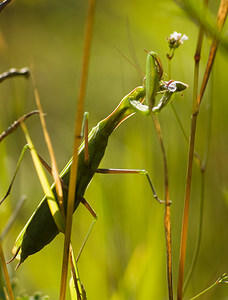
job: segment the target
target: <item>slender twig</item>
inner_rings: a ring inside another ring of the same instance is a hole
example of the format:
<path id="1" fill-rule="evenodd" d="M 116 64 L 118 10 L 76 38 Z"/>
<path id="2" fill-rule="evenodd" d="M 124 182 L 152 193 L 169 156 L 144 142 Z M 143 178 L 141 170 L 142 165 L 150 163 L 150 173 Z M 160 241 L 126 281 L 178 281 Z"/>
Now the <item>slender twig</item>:
<path id="1" fill-rule="evenodd" d="M 171 213 L 170 204 L 169 193 L 168 174 L 168 170 L 166 154 L 162 136 L 160 124 L 156 116 L 154 114 L 153 116 L 153 120 L 156 130 L 162 152 L 164 167 L 164 175 L 165 197 L 165 209 L 164 222 L 165 232 L 166 244 L 167 266 L 168 288 L 169 296 L 169 300 L 173 300 L 173 296 L 172 275 L 172 258 L 171 237 Z"/>
<path id="2" fill-rule="evenodd" d="M 84 103 L 85 97 L 87 79 L 88 75 L 89 61 L 91 45 L 93 24 L 95 12 L 95 0 L 89 0 L 89 9 L 87 21 L 85 42 L 84 49 L 83 65 L 82 70 L 80 87 L 79 92 L 77 109 L 76 113 L 75 134 L 73 153 L 73 157 L 71 169 L 70 178 L 67 209 L 66 226 L 64 245 L 64 249 L 62 267 L 61 283 L 60 292 L 60 300 L 65 300 L 66 291 L 67 275 L 68 265 L 69 251 L 71 232 L 73 211 L 75 195 L 76 183 L 77 178 L 78 156 L 78 149 L 81 139 L 80 135 L 83 118 Z"/>

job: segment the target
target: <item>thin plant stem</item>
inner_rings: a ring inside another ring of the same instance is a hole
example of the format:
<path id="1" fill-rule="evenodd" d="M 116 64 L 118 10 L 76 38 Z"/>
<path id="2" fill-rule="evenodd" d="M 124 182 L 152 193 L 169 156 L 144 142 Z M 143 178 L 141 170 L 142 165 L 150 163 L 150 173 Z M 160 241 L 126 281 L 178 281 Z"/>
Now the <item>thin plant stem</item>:
<path id="1" fill-rule="evenodd" d="M 173 300 L 173 296 L 172 275 L 172 257 L 171 236 L 171 212 L 169 196 L 169 192 L 168 173 L 167 160 L 161 130 L 160 124 L 157 117 L 155 115 L 151 115 L 153 116 L 153 120 L 156 130 L 162 152 L 164 168 L 164 175 L 165 197 L 165 207 L 164 224 L 165 230 L 166 248 L 167 264 L 167 268 L 168 286 L 169 300 Z"/>
<path id="2" fill-rule="evenodd" d="M 2 241 L 5 237 L 11 228 L 18 214 L 25 202 L 27 198 L 26 196 L 22 196 L 18 202 L 16 207 L 10 217 L 10 218 L 2 231 L 2 232 L 0 236 L 0 241 Z"/>
<path id="3" fill-rule="evenodd" d="M 195 57 L 194 83 L 193 90 L 193 111 L 191 124 L 191 128 L 188 159 L 187 175 L 185 191 L 185 196 L 184 211 L 182 224 L 181 241 L 180 251 L 179 264 L 179 271 L 177 299 L 180 300 L 182 299 L 182 292 L 184 272 L 185 261 L 186 249 L 187 236 L 188 222 L 189 209 L 190 195 L 191 184 L 192 166 L 192 157 L 194 150 L 195 134 L 196 122 L 197 114 L 195 113 L 195 109 L 197 101 L 198 82 L 199 74 L 199 67 L 200 55 L 202 46 L 203 34 L 203 28 L 201 25 L 199 32 L 196 50 Z"/>
<path id="4" fill-rule="evenodd" d="M 179 116 L 177 112 L 173 103 L 171 103 L 171 107 L 172 111 L 173 112 L 177 122 L 182 134 L 183 135 L 186 142 L 188 143 L 188 138 L 183 126 L 183 125 Z M 171 78 L 171 63 L 173 56 L 171 56 L 167 55 L 168 61 L 168 75 L 169 81 Z M 200 168 L 201 168 L 201 159 L 199 155 L 196 151 L 194 151 L 194 155 L 197 163 Z"/>
<path id="5" fill-rule="evenodd" d="M 205 189 L 205 177 L 206 169 L 208 158 L 209 147 L 211 134 L 211 130 L 212 112 L 212 91 L 211 89 L 210 102 L 209 106 L 210 105 L 208 121 L 208 125 L 206 137 L 206 143 L 205 147 L 203 160 L 200 168 L 201 176 L 201 193 L 199 207 L 199 224 L 197 238 L 196 245 L 191 265 L 187 274 L 183 289 L 183 294 L 184 294 L 190 281 L 193 271 L 195 267 L 199 252 L 200 248 L 202 232 L 203 220 L 204 196 L 205 197 L 204 193 Z"/>
<path id="6" fill-rule="evenodd" d="M 182 226 L 181 241 L 180 251 L 179 266 L 179 271 L 178 286 L 177 299 L 180 300 L 182 299 L 182 294 L 184 271 L 185 262 L 187 239 L 188 223 L 191 188 L 192 170 L 194 150 L 197 119 L 201 102 L 206 88 L 213 64 L 217 50 L 219 41 L 215 37 L 212 43 L 207 64 L 204 75 L 199 95 L 197 98 L 198 84 L 199 65 L 200 55 L 200 50 L 202 46 L 203 29 L 202 24 L 200 27 L 197 46 L 196 50 L 195 61 L 195 66 L 193 98 L 193 110 L 191 124 L 190 138 L 188 159 L 187 170 L 187 175 L 185 191 L 185 198 L 183 218 Z M 226 18 L 228 7 L 228 0 L 221 0 L 219 9 L 218 13 L 217 22 L 218 30 L 221 31 Z"/>
<path id="7" fill-rule="evenodd" d="M 180 129 L 183 135 L 186 142 L 188 143 L 188 138 L 183 126 L 183 125 L 179 116 L 172 102 L 171 104 L 171 108 L 173 112 Z M 168 79 L 171 80 L 171 74 L 172 66 L 171 61 L 172 63 L 172 59 L 174 56 L 174 52 L 173 55 L 171 55 L 167 54 L 168 64 Z M 194 154 L 196 159 L 199 166 L 201 166 L 201 161 L 200 157 L 196 151 Z"/>
<path id="8" fill-rule="evenodd" d="M 167 55 L 168 61 L 168 78 L 170 81 L 171 77 L 171 67 L 172 63 L 171 65 L 171 59 L 173 59 L 168 56 L 170 55 Z"/>
<path id="9" fill-rule="evenodd" d="M 2 242 L 0 239 L 0 260 L 4 275 L 7 289 L 8 295 L 10 300 L 14 300 L 14 296 L 11 285 L 9 275 L 6 264 L 3 251 L 2 246 Z"/>
<path id="10" fill-rule="evenodd" d="M 186 141 L 188 141 L 187 135 L 185 131 L 181 121 L 175 108 L 173 104 L 174 103 L 171 103 L 171 107 L 177 121 L 183 135 Z M 172 62 L 171 64 L 173 56 L 172 57 L 167 54 L 168 64 L 168 80 L 172 79 L 171 78 Z"/>
<path id="11" fill-rule="evenodd" d="M 76 184 L 77 177 L 78 157 L 78 148 L 81 140 L 80 135 L 83 118 L 84 104 L 86 88 L 86 84 L 88 75 L 89 61 L 91 45 L 93 24 L 95 12 L 95 0 L 89 0 L 89 8 L 87 20 L 86 33 L 84 48 L 84 54 L 83 61 L 81 78 L 76 115 L 74 142 L 73 155 L 73 159 L 71 168 L 69 188 L 67 208 L 66 225 L 65 237 L 64 242 L 64 249 L 62 265 L 61 284 L 60 291 L 60 295 L 59 299 L 64 300 L 66 295 L 67 274 L 68 268 L 68 264 L 70 243 L 71 235 L 72 219 L 74 204 Z"/>
<path id="12" fill-rule="evenodd" d="M 203 295 L 203 294 L 207 292 L 212 288 L 221 283 L 228 283 L 227 278 L 228 280 L 228 277 L 226 273 L 225 273 L 217 279 L 212 285 L 201 292 L 195 296 L 190 299 L 190 300 L 194 300 L 198 298 Z"/>
<path id="13" fill-rule="evenodd" d="M 193 257 L 192 262 L 187 275 L 186 278 L 183 289 L 183 296 L 185 292 L 189 283 L 197 260 L 200 248 L 202 232 L 203 215 L 204 199 L 205 180 L 205 172 L 201 172 L 201 194 L 200 199 L 199 218 L 199 222 L 197 239 Z"/>

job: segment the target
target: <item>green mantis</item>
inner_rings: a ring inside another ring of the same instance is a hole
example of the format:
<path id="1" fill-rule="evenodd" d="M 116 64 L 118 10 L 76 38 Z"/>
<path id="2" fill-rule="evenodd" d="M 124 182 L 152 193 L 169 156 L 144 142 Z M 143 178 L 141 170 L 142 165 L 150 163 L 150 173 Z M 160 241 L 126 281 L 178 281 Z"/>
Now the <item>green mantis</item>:
<path id="1" fill-rule="evenodd" d="M 125 120 L 137 112 L 147 115 L 151 113 L 159 113 L 173 98 L 175 94 L 185 89 L 187 85 L 178 81 L 162 82 L 163 69 L 159 58 L 157 54 L 153 52 L 149 52 L 147 56 L 147 63 L 146 78 L 144 81 L 144 86 L 137 87 L 124 97 L 114 111 L 107 117 L 98 123 L 91 131 L 88 136 L 88 150 L 85 141 L 79 147 L 78 153 L 79 157 L 78 171 L 74 209 L 76 210 L 80 202 L 85 203 L 84 195 L 85 191 L 96 172 L 97 173 L 130 173 L 145 174 L 147 177 L 155 198 L 161 202 L 157 196 L 151 181 L 147 172 L 143 170 L 98 169 L 99 165 L 105 153 L 109 138 L 113 131 Z M 29 256 L 41 250 L 46 245 L 52 241 L 59 232 L 49 209 L 46 196 L 44 197 L 18 237 L 13 250 L 15 256 L 19 254 L 20 264 Z M 66 209 L 69 180 L 72 158 L 64 168 L 60 175 L 63 184 L 63 196 L 65 209 Z M 162 96 L 157 106 L 155 106 L 155 97 L 160 93 Z M 53 184 L 52 189 L 56 197 L 55 186 Z M 88 151 L 89 155 L 85 161 L 85 153 Z"/>

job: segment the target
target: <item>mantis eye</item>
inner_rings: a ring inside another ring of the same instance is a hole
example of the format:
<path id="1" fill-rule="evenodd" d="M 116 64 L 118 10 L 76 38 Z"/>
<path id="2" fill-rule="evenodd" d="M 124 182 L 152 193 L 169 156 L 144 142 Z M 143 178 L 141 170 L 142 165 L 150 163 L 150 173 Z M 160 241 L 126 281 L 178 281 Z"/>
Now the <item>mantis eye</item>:
<path id="1" fill-rule="evenodd" d="M 164 85 L 167 90 L 173 93 L 174 92 L 180 92 L 187 88 L 188 86 L 188 85 L 183 83 L 179 81 L 170 80 L 169 82 L 165 82 L 165 84 Z"/>

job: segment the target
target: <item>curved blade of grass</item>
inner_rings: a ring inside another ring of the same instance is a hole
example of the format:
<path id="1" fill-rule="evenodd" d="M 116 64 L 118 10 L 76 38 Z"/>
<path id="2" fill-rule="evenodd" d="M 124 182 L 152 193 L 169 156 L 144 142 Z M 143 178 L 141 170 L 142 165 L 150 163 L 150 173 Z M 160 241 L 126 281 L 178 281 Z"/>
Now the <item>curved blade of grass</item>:
<path id="1" fill-rule="evenodd" d="M 29 146 L 33 161 L 35 167 L 42 187 L 45 194 L 46 195 L 48 204 L 52 215 L 55 222 L 58 228 L 61 232 L 65 232 L 65 223 L 64 223 L 57 203 L 55 197 L 44 172 L 43 168 L 36 151 L 34 147 L 28 132 L 26 125 L 23 123 L 21 123 L 22 128 Z"/>
<path id="2" fill-rule="evenodd" d="M 53 148 L 51 142 L 49 134 L 47 130 L 46 124 L 43 112 L 39 95 L 34 76 L 32 71 L 31 76 L 35 99 L 37 107 L 40 113 L 40 119 L 43 131 L 44 136 L 51 160 L 51 168 L 52 166 L 51 172 L 54 179 L 56 190 L 57 195 L 59 203 L 60 210 L 63 218 L 65 222 L 65 214 L 63 202 L 63 194 L 62 187 L 60 179 L 56 161 Z"/>

